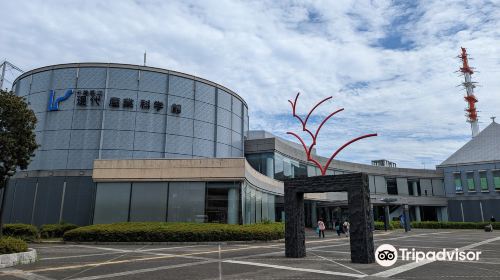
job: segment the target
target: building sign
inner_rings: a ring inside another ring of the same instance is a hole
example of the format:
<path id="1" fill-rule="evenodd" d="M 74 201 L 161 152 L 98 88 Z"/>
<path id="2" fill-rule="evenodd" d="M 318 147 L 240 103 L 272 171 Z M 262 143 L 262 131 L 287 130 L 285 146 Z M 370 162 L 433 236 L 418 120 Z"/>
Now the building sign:
<path id="1" fill-rule="evenodd" d="M 76 105 L 81 107 L 96 106 L 100 106 L 103 99 L 103 90 L 77 90 L 76 93 Z M 66 100 L 73 94 L 74 90 L 72 89 L 68 89 L 63 97 L 55 98 L 55 91 L 51 89 L 49 98 L 48 111 L 59 111 L 59 103 Z M 134 99 L 129 98 L 109 97 L 109 108 L 126 108 L 130 109 L 134 108 Z M 146 111 L 150 110 L 151 106 L 151 100 L 141 99 L 139 105 L 140 109 Z M 164 107 L 164 102 L 155 100 L 153 103 L 153 109 L 157 112 L 161 111 Z M 179 104 L 174 104 L 175 110 L 171 111 L 174 113 L 179 114 L 181 108 Z"/>
<path id="2" fill-rule="evenodd" d="M 91 107 L 92 106 L 100 106 L 101 101 L 103 94 L 104 93 L 100 90 L 96 91 L 97 90 L 79 90 L 76 92 L 77 104 L 79 106 L 87 106 L 87 100 L 89 99 Z"/>
<path id="3" fill-rule="evenodd" d="M 55 98 L 55 92 L 56 91 L 52 90 L 50 92 L 48 107 L 48 111 L 58 111 L 59 109 L 59 103 L 68 99 L 73 93 L 73 89 L 68 89 L 63 96 L 59 97 L 60 98 Z"/>

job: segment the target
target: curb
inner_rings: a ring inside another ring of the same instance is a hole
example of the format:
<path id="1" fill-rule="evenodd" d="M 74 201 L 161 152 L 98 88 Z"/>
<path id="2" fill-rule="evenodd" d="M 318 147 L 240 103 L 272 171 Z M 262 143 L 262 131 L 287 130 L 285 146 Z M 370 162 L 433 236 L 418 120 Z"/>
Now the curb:
<path id="1" fill-rule="evenodd" d="M 37 244 L 54 244 L 85 245 L 233 245 L 231 244 L 238 245 L 245 244 L 268 243 L 283 243 L 285 242 L 284 238 L 279 240 L 271 240 L 267 241 L 263 240 L 262 241 L 258 240 L 246 241 L 222 241 L 218 242 L 214 241 L 208 242 L 79 242 L 61 241 L 53 242 L 55 241 L 47 242 L 37 242 Z"/>
<path id="2" fill-rule="evenodd" d="M 0 268 L 10 267 L 15 265 L 22 264 L 27 264 L 35 262 L 37 257 L 37 253 L 35 249 L 30 248 L 29 247 L 28 252 L 15 253 L 11 254 L 6 254 L 0 255 Z"/>

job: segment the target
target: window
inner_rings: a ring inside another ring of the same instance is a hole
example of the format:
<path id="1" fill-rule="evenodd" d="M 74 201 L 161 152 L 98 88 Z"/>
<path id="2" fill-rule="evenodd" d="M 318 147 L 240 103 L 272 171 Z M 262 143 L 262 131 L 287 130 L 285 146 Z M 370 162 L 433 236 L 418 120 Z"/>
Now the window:
<path id="1" fill-rule="evenodd" d="M 275 154 L 274 159 L 275 168 L 274 169 L 274 174 L 275 174 L 274 178 L 278 180 L 283 180 L 284 178 L 284 169 L 283 160 L 283 156 L 279 155 L 280 154 Z"/>
<path id="2" fill-rule="evenodd" d="M 463 192 L 463 188 L 461 178 L 460 173 L 454 173 L 454 180 L 456 192 Z"/>
<path id="3" fill-rule="evenodd" d="M 482 191 L 488 191 L 487 175 L 486 171 L 479 171 L 480 184 L 481 190 Z"/>
<path id="4" fill-rule="evenodd" d="M 393 195 L 397 195 L 398 193 L 396 179 L 392 178 L 387 178 L 387 193 Z"/>
<path id="5" fill-rule="evenodd" d="M 491 173 L 493 173 L 493 178 L 495 190 L 500 190 L 500 170 L 495 170 Z"/>
<path id="6" fill-rule="evenodd" d="M 414 196 L 414 190 L 413 186 L 414 182 L 412 181 L 407 181 L 408 189 L 408 193 L 410 196 Z"/>
<path id="7" fill-rule="evenodd" d="M 468 191 L 476 191 L 475 187 L 474 178 L 474 172 L 467 172 L 466 175 L 467 179 L 467 183 Z"/>

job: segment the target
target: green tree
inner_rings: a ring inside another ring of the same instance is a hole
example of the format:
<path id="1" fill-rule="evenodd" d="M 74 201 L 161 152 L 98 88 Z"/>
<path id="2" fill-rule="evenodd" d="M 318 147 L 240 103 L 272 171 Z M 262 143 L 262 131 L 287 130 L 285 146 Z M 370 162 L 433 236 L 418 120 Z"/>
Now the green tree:
<path id="1" fill-rule="evenodd" d="M 28 106 L 23 97 L 16 96 L 13 92 L 4 91 L 0 89 L 0 190 L 3 190 L 2 194 L 6 194 L 8 178 L 16 172 L 14 171 L 18 168 L 22 170 L 26 169 L 34 152 L 38 146 L 35 139 L 35 135 L 34 131 L 37 120 L 34 113 Z M 2 202 L 0 208 L 0 235 L 1 237 L 3 226 L 3 214 L 6 195 L 2 195 Z"/>

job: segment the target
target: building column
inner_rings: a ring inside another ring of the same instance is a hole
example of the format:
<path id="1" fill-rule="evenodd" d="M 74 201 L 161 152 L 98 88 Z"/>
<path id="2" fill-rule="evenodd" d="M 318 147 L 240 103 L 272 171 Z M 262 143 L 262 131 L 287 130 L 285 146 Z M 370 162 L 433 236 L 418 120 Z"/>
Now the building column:
<path id="1" fill-rule="evenodd" d="M 228 217 L 227 218 L 228 224 L 238 224 L 238 213 L 239 189 L 235 188 L 230 188 L 228 191 L 228 206 L 227 213 Z"/>
<path id="2" fill-rule="evenodd" d="M 448 211 L 447 207 L 441 207 L 441 218 L 442 222 L 448 222 Z"/>
<path id="3" fill-rule="evenodd" d="M 416 222 L 421 222 L 421 219 L 420 206 L 414 206 L 415 210 L 415 216 Z"/>
<path id="4" fill-rule="evenodd" d="M 270 157 L 267 157 L 266 160 L 266 169 L 265 173 L 268 177 L 273 178 L 274 178 L 274 159 Z"/>
<path id="5" fill-rule="evenodd" d="M 417 182 L 415 181 L 413 182 L 412 183 L 413 191 L 413 195 L 416 196 L 418 196 L 418 191 Z"/>
<path id="6" fill-rule="evenodd" d="M 317 227 L 317 223 L 318 219 L 317 218 L 317 210 L 316 203 L 314 200 L 311 204 L 311 220 L 312 226 L 313 228 Z"/>

